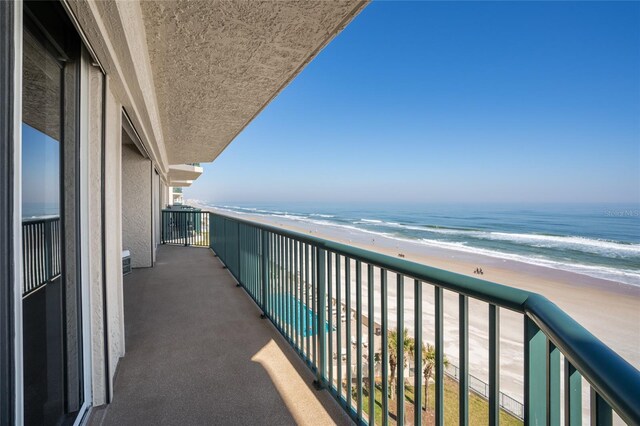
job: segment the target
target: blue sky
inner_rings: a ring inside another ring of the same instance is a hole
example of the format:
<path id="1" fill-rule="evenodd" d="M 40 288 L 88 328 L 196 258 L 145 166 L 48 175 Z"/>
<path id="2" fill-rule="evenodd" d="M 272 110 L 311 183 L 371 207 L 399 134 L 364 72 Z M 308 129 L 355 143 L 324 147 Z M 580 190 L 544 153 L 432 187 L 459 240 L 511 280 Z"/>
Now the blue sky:
<path id="1" fill-rule="evenodd" d="M 640 202 L 640 2 L 373 2 L 237 137 L 213 163 L 204 165 L 205 172 L 185 193 L 186 197 L 216 202 L 533 202 Z"/>
<path id="2" fill-rule="evenodd" d="M 48 214 L 59 214 L 60 180 L 60 147 L 59 142 L 28 125 L 23 123 L 22 128 L 23 141 L 22 148 L 22 190 L 23 212 L 25 216 Z"/>

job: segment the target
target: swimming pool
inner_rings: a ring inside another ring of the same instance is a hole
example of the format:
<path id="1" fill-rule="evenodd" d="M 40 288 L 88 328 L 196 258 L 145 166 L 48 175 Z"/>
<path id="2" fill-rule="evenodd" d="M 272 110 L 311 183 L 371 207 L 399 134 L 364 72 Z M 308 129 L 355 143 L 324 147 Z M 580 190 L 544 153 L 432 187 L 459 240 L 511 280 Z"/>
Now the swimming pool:
<path id="1" fill-rule="evenodd" d="M 313 310 L 300 300 L 289 294 L 275 293 L 272 300 L 273 305 L 273 309 L 276 313 L 286 324 L 290 325 L 297 331 L 299 330 L 298 321 L 299 317 L 302 328 L 302 337 L 312 336 L 316 334 L 318 319 Z M 325 332 L 329 332 L 329 325 L 325 320 Z M 292 314 L 290 319 L 289 310 L 290 306 L 292 310 Z"/>

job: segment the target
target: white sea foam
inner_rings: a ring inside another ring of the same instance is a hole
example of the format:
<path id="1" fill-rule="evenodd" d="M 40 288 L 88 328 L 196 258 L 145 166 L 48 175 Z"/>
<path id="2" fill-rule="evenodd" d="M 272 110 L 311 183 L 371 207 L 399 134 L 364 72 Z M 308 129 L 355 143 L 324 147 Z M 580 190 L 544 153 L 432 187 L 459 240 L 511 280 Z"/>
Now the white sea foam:
<path id="1" fill-rule="evenodd" d="M 400 224 L 396 222 L 386 222 L 360 219 L 362 220 L 353 224 L 374 224 L 374 226 L 382 226 L 438 234 L 473 238 L 496 241 L 501 241 L 527 245 L 540 248 L 550 248 L 564 250 L 575 250 L 614 258 L 634 256 L 640 256 L 640 244 L 628 244 L 598 239 L 574 236 L 560 236 L 537 234 L 529 234 L 486 231 L 431 227 Z"/>
<path id="2" fill-rule="evenodd" d="M 487 240 L 508 242 L 525 246 L 563 250 L 573 250 L 613 258 L 626 258 L 640 256 L 640 244 L 626 244 L 610 241 L 573 236 L 561 236 L 483 231 L 409 225 L 375 219 L 361 219 L 349 225 L 327 220 L 336 216 L 317 214 L 303 215 L 284 212 L 245 208 L 234 206 L 215 207 L 231 213 L 284 219 L 316 225 L 344 229 L 354 232 L 372 235 L 404 242 L 418 244 L 514 261 L 587 275 L 592 277 L 616 281 L 640 287 L 640 272 L 633 270 L 594 265 L 566 262 L 528 255 L 523 255 L 492 249 L 473 247 L 466 242 L 442 241 L 436 235 L 446 235 Z M 383 230 L 368 229 L 368 227 L 402 229 L 435 234 L 434 238 L 408 238 Z"/>
<path id="3" fill-rule="evenodd" d="M 600 266 L 563 262 L 532 256 L 525 256 L 512 253 L 507 253 L 499 251 L 472 247 L 463 243 L 438 241 L 434 240 L 422 239 L 420 243 L 426 245 L 470 253 L 483 255 L 501 259 L 517 261 L 525 263 L 578 273 L 598 278 L 622 282 L 630 285 L 640 286 L 640 275 L 637 271 Z"/>

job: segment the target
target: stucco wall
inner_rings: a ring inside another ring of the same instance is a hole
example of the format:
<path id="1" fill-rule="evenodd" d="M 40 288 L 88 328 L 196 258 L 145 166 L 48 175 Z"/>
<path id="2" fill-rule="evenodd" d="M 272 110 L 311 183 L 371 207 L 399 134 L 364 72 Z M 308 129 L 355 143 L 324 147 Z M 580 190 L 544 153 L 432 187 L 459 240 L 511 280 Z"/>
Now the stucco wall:
<path id="1" fill-rule="evenodd" d="M 152 173 L 152 203 L 153 229 L 152 233 L 153 237 L 153 262 L 155 265 L 156 257 L 156 252 L 158 243 L 160 240 L 159 236 L 160 226 L 160 212 L 159 208 L 160 190 L 160 180 L 158 175 L 155 169 Z"/>
<path id="2" fill-rule="evenodd" d="M 103 76 L 99 69 L 89 66 L 88 129 L 88 186 L 89 227 L 88 231 L 89 245 L 89 263 L 91 323 L 92 390 L 94 405 L 105 404 L 104 332 L 103 285 L 102 263 L 103 259 L 102 246 L 102 198 L 101 177 L 102 143 L 102 88 Z"/>
<path id="3" fill-rule="evenodd" d="M 123 144 L 122 149 L 122 228 L 123 248 L 131 251 L 131 263 L 134 268 L 152 266 L 152 213 L 151 209 L 152 201 L 152 185 L 151 181 L 152 167 L 150 160 L 143 157 L 134 145 L 128 144 Z M 123 138 L 128 137 L 123 133 Z"/>
<path id="4" fill-rule="evenodd" d="M 107 291 L 108 338 L 109 350 L 109 368 L 111 384 L 110 388 L 113 393 L 113 379 L 119 358 L 125 355 L 125 348 L 122 269 L 122 216 L 121 169 L 121 134 L 122 130 L 121 115 L 121 106 L 111 92 L 108 89 L 106 102 L 105 153 L 105 227 Z"/>

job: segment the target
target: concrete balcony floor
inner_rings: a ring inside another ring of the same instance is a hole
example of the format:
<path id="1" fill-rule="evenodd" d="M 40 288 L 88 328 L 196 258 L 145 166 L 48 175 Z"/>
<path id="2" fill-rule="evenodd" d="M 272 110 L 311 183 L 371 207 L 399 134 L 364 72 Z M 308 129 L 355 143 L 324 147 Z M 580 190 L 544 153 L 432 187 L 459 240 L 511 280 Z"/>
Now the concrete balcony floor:
<path id="1" fill-rule="evenodd" d="M 350 424 L 350 420 L 327 392 L 313 390 L 313 375 L 270 322 L 259 318 L 260 311 L 247 294 L 240 288 L 209 249 L 174 246 L 160 246 L 154 268 L 135 270 L 124 279 L 126 354 L 120 361 L 115 381 L 113 401 L 110 405 L 94 410 L 90 425 L 223 425 Z"/>

